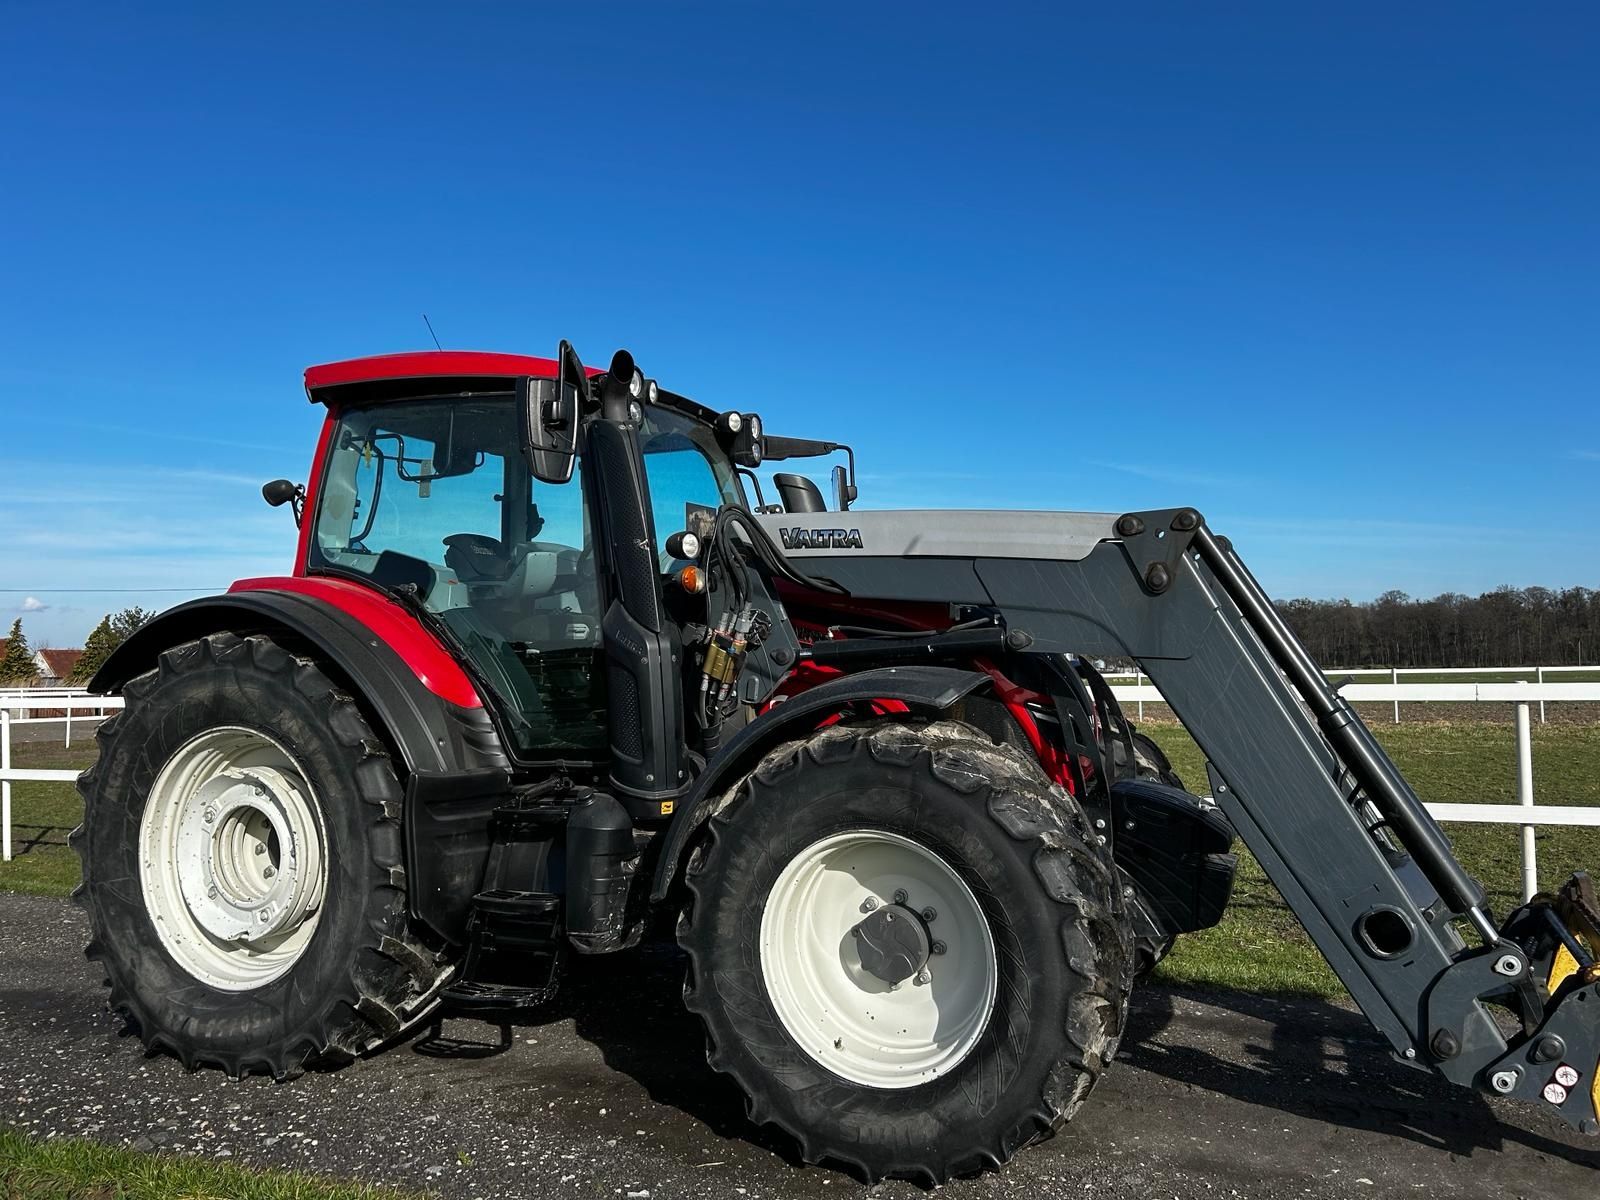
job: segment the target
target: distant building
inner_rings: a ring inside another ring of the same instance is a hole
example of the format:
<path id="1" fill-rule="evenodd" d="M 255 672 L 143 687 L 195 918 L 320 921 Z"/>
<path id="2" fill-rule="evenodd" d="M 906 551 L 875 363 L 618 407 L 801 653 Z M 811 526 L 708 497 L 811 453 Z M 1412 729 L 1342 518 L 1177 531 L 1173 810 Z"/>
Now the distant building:
<path id="1" fill-rule="evenodd" d="M 40 672 L 35 686 L 55 687 L 65 685 L 73 670 L 84 653 L 83 649 L 40 649 L 34 653 L 34 660 Z M 4 647 L 0 644 L 0 657 L 4 652 Z"/>

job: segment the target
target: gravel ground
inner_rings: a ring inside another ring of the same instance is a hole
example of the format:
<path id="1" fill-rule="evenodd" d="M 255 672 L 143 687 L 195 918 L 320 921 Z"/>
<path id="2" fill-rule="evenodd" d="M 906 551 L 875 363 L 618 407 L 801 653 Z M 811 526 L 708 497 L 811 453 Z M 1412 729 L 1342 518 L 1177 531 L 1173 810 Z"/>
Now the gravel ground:
<path id="1" fill-rule="evenodd" d="M 680 962 L 665 948 L 579 964 L 565 998 L 543 1019 L 508 1028 L 455 1019 L 336 1073 L 313 1073 L 287 1084 L 186 1073 L 173 1059 L 148 1059 L 107 1013 L 97 971 L 80 957 L 84 920 L 63 901 L 0 894 L 0 1122 L 40 1135 L 81 1135 L 116 1144 L 296 1169 L 429 1190 L 446 1197 L 731 1197 L 916 1197 L 920 1189 L 896 1182 L 869 1189 L 836 1172 L 796 1166 L 782 1137 L 746 1125 L 739 1096 L 704 1066 L 700 1033 L 678 1004 Z M 1481 1098 L 1393 1062 L 1357 1013 L 1329 1004 L 1147 989 L 1139 993 L 1119 1063 L 1072 1126 L 1052 1141 L 1024 1152 L 1005 1170 L 939 1188 L 951 1197 L 1363 1197 L 1382 1196 L 1575 1198 L 1594 1194 L 1600 1148 L 1530 1108 Z"/>

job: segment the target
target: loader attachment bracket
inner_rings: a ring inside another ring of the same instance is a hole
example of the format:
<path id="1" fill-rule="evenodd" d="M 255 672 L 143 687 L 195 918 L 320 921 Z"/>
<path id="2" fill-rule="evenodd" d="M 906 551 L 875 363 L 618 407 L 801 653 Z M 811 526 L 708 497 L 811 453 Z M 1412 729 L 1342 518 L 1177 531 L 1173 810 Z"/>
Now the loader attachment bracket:
<path id="1" fill-rule="evenodd" d="M 1536 1103 L 1582 1133 L 1595 1134 L 1600 1130 L 1600 984 L 1590 983 L 1566 993 L 1533 1035 L 1485 1067 L 1476 1082 L 1490 1093 Z"/>

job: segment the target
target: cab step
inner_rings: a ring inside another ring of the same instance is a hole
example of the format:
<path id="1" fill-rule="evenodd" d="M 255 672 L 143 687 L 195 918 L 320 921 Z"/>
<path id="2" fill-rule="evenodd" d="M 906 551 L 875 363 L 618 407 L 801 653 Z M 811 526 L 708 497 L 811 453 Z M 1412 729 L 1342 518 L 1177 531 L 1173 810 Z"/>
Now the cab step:
<path id="1" fill-rule="evenodd" d="M 562 923 L 563 898 L 557 894 L 496 889 L 479 893 L 474 897 L 468 925 L 468 948 L 459 978 L 442 993 L 442 999 L 455 1008 L 472 1010 L 530 1008 L 548 1003 L 558 993 L 565 938 Z"/>

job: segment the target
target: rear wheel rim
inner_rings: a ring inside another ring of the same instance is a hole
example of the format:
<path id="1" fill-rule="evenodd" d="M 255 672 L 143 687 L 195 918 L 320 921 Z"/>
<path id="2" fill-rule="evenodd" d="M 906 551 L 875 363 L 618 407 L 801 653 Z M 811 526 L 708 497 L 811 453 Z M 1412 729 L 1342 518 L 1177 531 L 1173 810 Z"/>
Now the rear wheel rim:
<path id="1" fill-rule="evenodd" d="M 166 950 L 184 971 L 207 985 L 226 991 L 252 991 L 281 977 L 301 958 L 316 931 L 327 886 L 326 835 L 318 800 L 298 762 L 277 741 L 255 730 L 220 726 L 193 737 L 174 752 L 158 774 L 146 801 L 139 832 L 139 869 L 146 910 Z"/>
<path id="2" fill-rule="evenodd" d="M 903 1089 L 926 1083 L 951 1071 L 971 1052 L 988 1026 L 998 986 L 997 956 L 990 926 L 972 889 L 938 853 L 915 840 L 887 831 L 860 829 L 829 835 L 798 851 L 775 880 L 761 918 L 760 955 L 769 1000 L 791 1038 L 819 1065 L 854 1084 L 885 1089 Z M 893 983 L 866 968 L 857 928 L 868 918 L 881 922 L 885 917 L 920 922 L 914 941 L 930 948 L 913 974 Z"/>

